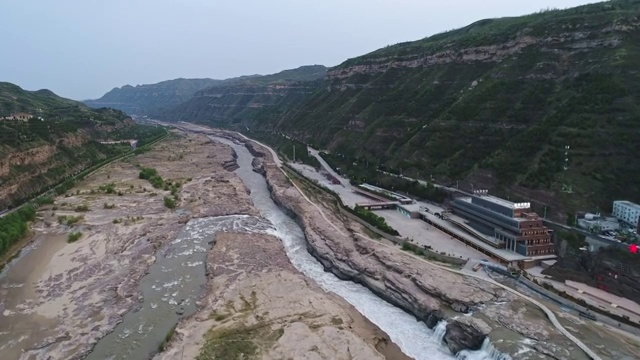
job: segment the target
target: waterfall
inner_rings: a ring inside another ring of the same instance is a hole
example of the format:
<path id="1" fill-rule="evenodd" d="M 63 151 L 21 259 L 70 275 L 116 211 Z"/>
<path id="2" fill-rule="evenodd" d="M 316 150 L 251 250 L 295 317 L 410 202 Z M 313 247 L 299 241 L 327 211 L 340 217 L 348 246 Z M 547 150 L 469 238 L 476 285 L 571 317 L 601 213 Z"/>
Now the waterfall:
<path id="1" fill-rule="evenodd" d="M 434 328 L 432 337 L 439 343 L 442 342 L 444 337 L 446 333 L 446 329 L 448 324 L 446 320 L 440 320 Z"/>
<path id="2" fill-rule="evenodd" d="M 494 347 L 489 338 L 487 336 L 483 342 L 481 349 L 475 351 L 467 350 L 463 350 L 459 352 L 456 356 L 456 360 L 513 360 L 510 356 L 502 353 Z"/>

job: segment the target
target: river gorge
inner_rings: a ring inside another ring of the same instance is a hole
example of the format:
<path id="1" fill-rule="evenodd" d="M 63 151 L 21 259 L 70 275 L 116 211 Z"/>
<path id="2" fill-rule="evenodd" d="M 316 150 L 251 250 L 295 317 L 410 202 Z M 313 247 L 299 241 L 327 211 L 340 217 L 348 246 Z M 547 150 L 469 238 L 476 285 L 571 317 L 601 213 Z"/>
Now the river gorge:
<path id="1" fill-rule="evenodd" d="M 550 326 L 530 305 L 481 282 L 445 272 L 372 240 L 363 242 L 351 235 L 353 224 L 345 223 L 325 207 L 313 205 L 286 177 L 269 151 L 234 134 L 219 132 L 210 136 L 175 131 L 176 138 L 148 153 L 117 164 L 81 183 L 76 191 L 56 200 L 55 206 L 42 209 L 34 226 L 38 238 L 0 274 L 0 350 L 6 359 L 170 359 L 246 358 L 277 359 L 311 355 L 327 358 L 438 360 L 442 359 L 479 360 L 534 359 L 585 359 L 584 355 Z M 179 209 L 167 211 L 155 190 L 137 176 L 140 166 L 155 166 L 164 178 L 181 184 Z M 71 216 L 77 204 L 86 204 L 91 208 L 77 225 L 64 225 L 59 217 Z M 122 196 L 95 191 L 106 181 L 113 182 Z M 76 243 L 64 244 L 65 233 L 82 230 L 85 235 Z"/>

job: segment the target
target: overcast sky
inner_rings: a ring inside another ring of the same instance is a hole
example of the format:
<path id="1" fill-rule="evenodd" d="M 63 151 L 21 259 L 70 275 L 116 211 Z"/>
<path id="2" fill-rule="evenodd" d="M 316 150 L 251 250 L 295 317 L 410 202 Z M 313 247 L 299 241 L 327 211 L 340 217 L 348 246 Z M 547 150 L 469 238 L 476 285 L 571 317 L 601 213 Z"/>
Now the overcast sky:
<path id="1" fill-rule="evenodd" d="M 97 98 L 115 86 L 145 84 L 181 77 L 227 78 L 247 74 L 266 74 L 307 64 L 337 65 L 345 60 L 391 44 L 420 39 L 433 34 L 460 27 L 484 18 L 523 15 L 545 8 L 565 8 L 596 1 L 578 0 L 285 0 L 0 0 L 0 81 L 12 82 L 28 90 L 48 88 L 62 96 L 78 99 Z"/>

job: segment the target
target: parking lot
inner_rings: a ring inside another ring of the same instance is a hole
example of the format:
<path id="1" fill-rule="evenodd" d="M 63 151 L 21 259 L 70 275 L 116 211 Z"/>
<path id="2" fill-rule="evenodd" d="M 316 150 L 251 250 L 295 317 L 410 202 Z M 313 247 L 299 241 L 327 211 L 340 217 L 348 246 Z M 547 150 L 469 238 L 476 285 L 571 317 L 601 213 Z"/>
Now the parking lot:
<path id="1" fill-rule="evenodd" d="M 302 173 L 307 178 L 315 182 L 319 185 L 335 192 L 340 196 L 344 204 L 350 207 L 354 207 L 356 203 L 365 203 L 371 202 L 375 201 L 371 199 L 353 192 L 350 186 L 345 186 L 341 184 L 332 184 L 327 178 L 310 166 L 302 164 L 290 163 L 291 166 Z"/>
<path id="2" fill-rule="evenodd" d="M 483 259 L 488 257 L 459 241 L 455 239 L 451 239 L 448 235 L 419 219 L 412 219 L 395 210 L 380 210 L 373 213 L 385 218 L 388 224 L 399 232 L 401 237 L 413 239 L 415 244 L 422 245 L 431 246 L 434 251 L 441 252 L 465 259 Z"/>

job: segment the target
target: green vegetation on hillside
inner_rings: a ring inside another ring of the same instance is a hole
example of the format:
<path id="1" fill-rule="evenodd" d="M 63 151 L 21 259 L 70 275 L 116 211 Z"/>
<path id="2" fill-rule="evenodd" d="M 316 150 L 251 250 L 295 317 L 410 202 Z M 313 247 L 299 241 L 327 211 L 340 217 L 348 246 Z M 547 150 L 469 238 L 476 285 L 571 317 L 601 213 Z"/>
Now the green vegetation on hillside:
<path id="1" fill-rule="evenodd" d="M 28 228 L 28 222 L 35 220 L 36 211 L 33 206 L 25 206 L 18 210 L 1 218 L 0 219 L 0 256 L 4 254 L 14 244 L 20 240 L 26 235 Z"/>

